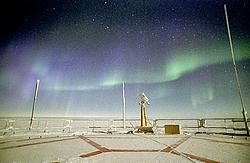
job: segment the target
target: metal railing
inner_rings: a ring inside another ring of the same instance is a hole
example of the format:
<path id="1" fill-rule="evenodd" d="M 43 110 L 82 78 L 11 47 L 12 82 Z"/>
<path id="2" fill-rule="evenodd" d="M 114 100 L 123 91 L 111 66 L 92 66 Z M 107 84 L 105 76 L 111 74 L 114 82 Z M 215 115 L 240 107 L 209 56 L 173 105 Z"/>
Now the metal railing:
<path id="1" fill-rule="evenodd" d="M 34 119 L 31 131 L 39 133 L 64 132 L 107 132 L 126 131 L 133 130 L 135 126 L 140 126 L 140 119 L 126 119 L 125 128 L 124 130 L 123 125 L 123 119 L 115 118 L 38 118 Z M 149 119 L 149 123 L 155 128 L 156 133 L 164 133 L 164 125 L 169 124 L 176 124 L 180 125 L 183 133 L 217 133 L 240 134 L 246 134 L 246 129 L 244 126 L 244 122 L 243 118 L 202 118 L 198 119 L 186 118 L 181 118 L 177 119 L 171 118 L 164 119 Z M 13 134 L 19 134 L 27 132 L 29 128 L 29 118 L 9 118 L 3 119 L 3 117 L 0 121 L 0 135 Z"/>

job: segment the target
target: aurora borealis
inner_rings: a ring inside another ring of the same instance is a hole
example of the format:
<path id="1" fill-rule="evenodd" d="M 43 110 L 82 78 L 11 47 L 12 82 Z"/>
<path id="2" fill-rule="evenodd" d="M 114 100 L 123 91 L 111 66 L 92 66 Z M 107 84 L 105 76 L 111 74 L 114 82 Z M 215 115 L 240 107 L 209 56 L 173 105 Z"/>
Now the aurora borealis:
<path id="1" fill-rule="evenodd" d="M 250 113 L 250 91 L 249 87 L 250 79 L 250 54 L 249 9 L 249 4 L 245 0 L 233 1 L 205 0 L 201 1 L 191 0 L 184 1 L 180 0 L 150 0 L 146 1 L 124 0 L 70 0 L 60 1 L 54 0 L 36 1 L 23 0 L 3 5 L 11 13 L 2 13 L 5 17 L 0 36 L 1 40 L 0 47 L 0 101 L 1 105 L 0 116 L 30 116 L 36 78 L 40 80 L 40 88 L 35 116 L 121 116 L 122 96 L 122 82 L 125 81 L 127 115 L 134 117 L 139 116 L 139 93 L 144 92 L 149 97 L 151 105 L 148 110 L 149 117 L 241 117 L 240 101 L 238 96 L 227 34 L 223 5 L 227 4 L 235 54 L 246 110 Z"/>

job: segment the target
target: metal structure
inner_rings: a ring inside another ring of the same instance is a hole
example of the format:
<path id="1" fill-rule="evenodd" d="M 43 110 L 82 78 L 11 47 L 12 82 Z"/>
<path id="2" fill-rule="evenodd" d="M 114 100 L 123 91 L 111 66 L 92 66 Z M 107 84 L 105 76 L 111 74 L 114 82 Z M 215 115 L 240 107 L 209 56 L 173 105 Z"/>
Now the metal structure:
<path id="1" fill-rule="evenodd" d="M 244 121 L 247 134 L 248 136 L 249 134 L 249 130 L 247 120 L 248 122 L 247 117 L 247 113 L 246 113 L 244 105 L 243 100 L 241 89 L 240 83 L 238 75 L 238 72 L 235 59 L 234 54 L 234 50 L 233 48 L 231 36 L 229 22 L 228 17 L 226 4 L 224 4 L 224 9 L 226 21 L 227 28 L 229 41 L 230 47 L 232 58 L 235 74 L 235 76 L 237 84 L 238 92 L 241 104 L 242 112 Z"/>
<path id="2" fill-rule="evenodd" d="M 150 104 L 149 101 L 149 100 L 145 94 L 143 93 L 141 93 L 140 96 L 141 97 L 140 106 L 141 117 L 140 122 L 141 120 L 141 126 L 136 127 L 138 130 L 138 132 L 142 132 L 146 133 L 150 132 L 148 133 L 153 133 L 153 129 L 152 128 L 154 127 L 149 126 L 147 122 L 146 106 Z"/>
<path id="3" fill-rule="evenodd" d="M 149 100 L 144 93 L 141 93 L 140 95 L 141 99 L 140 104 L 141 118 L 141 127 L 146 127 L 148 126 L 147 123 L 146 107 L 146 105 L 150 103 L 148 102 Z"/>
<path id="4" fill-rule="evenodd" d="M 38 124 L 32 127 L 37 131 L 37 135 L 44 132 L 49 133 L 80 132 L 78 131 L 86 132 L 106 132 L 110 130 L 110 128 L 112 132 L 120 132 L 125 133 L 122 125 L 123 120 L 119 117 L 109 118 L 76 118 L 68 117 L 70 118 L 62 117 L 38 117 L 32 121 Z M 153 126 L 155 126 L 155 133 L 164 133 L 164 124 L 180 124 L 182 133 L 206 133 L 234 135 L 238 135 L 245 136 L 246 129 L 244 125 L 244 121 L 243 118 L 231 117 L 226 118 L 171 118 L 151 119 L 147 119 L 148 121 L 153 122 Z M 0 136 L 5 134 L 19 134 L 26 133 L 27 126 L 23 125 L 30 121 L 30 117 L 22 118 L 24 117 L 19 117 L 15 118 L 8 119 L 4 118 L 0 118 Z M 138 118 L 126 118 L 126 122 L 134 125 L 137 127 L 129 126 L 125 126 L 128 131 L 130 130 L 142 128 L 140 125 L 142 119 Z M 250 121 L 248 118 L 248 124 Z M 139 125 L 138 127 L 135 125 Z"/>
<path id="5" fill-rule="evenodd" d="M 32 111 L 31 115 L 30 122 L 29 130 L 31 130 L 34 117 L 34 113 L 37 99 L 38 96 L 39 84 L 40 81 L 38 80 L 36 80 L 35 92 L 34 95 L 32 107 Z"/>
<path id="6" fill-rule="evenodd" d="M 126 128 L 125 123 L 125 106 L 126 108 L 125 99 L 125 84 L 123 81 L 122 88 L 123 86 L 122 99 L 122 105 L 123 103 L 122 108 L 122 112 L 123 114 L 122 113 L 123 121 L 123 128 L 125 129 Z"/>

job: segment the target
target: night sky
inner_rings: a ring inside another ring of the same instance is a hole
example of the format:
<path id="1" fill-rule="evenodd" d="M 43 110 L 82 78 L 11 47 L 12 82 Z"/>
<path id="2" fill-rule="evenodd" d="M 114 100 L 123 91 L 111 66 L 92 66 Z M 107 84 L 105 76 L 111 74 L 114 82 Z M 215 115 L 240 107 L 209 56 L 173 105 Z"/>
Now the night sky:
<path id="1" fill-rule="evenodd" d="M 228 11 L 235 56 L 246 110 L 250 113 L 250 34 L 249 15 L 250 7 L 248 1 L 238 0 L 146 0 L 68 0 L 11 0 L 1 4 L 0 51 L 0 116 L 30 116 L 36 79 L 40 79 L 40 87 L 35 116 L 121 116 L 122 98 L 122 82 L 125 81 L 126 107 L 126 115 L 132 117 L 139 117 L 139 93 L 144 92 L 150 100 L 151 104 L 148 109 L 148 117 L 164 117 L 168 118 L 177 117 L 241 117 L 241 107 L 237 90 L 229 44 L 223 6 L 226 2 Z"/>

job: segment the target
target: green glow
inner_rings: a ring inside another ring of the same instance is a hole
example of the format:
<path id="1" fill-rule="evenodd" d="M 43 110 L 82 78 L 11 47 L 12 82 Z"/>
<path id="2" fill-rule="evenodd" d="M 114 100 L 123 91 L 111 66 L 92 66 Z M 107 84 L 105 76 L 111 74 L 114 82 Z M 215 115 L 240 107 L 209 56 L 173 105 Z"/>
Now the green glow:
<path id="1" fill-rule="evenodd" d="M 113 73 L 113 74 L 108 77 L 108 78 L 103 81 L 101 85 L 104 86 L 112 86 L 120 84 L 123 82 L 122 79 L 121 75 L 118 73 Z"/>
<path id="2" fill-rule="evenodd" d="M 77 86 L 61 85 L 56 85 L 54 86 L 49 88 L 49 90 L 60 91 L 89 91 L 99 89 L 99 87 L 91 86 L 87 86 L 81 85 Z"/>
<path id="3" fill-rule="evenodd" d="M 207 94 L 208 100 L 210 101 L 214 99 L 214 90 L 211 88 L 209 88 Z"/>
<path id="4" fill-rule="evenodd" d="M 171 58 L 167 58 L 165 66 L 165 81 L 175 80 L 181 77 L 186 74 L 196 70 L 202 67 L 225 62 L 229 62 L 232 61 L 230 50 L 226 47 L 222 45 L 220 45 L 206 49 L 192 50 L 186 50 L 176 51 L 174 55 L 173 54 Z M 246 40 L 245 42 L 240 42 L 239 46 L 235 46 L 235 59 L 238 61 L 250 58 L 250 47 Z"/>
<path id="5" fill-rule="evenodd" d="M 170 80 L 175 80 L 179 78 L 185 74 L 194 70 L 203 65 L 204 65 L 204 61 L 202 58 L 198 57 L 194 54 L 189 54 L 184 52 L 185 55 L 181 54 L 177 54 L 176 57 L 174 57 L 167 61 L 165 71 L 165 80 L 169 81 Z"/>
<path id="6" fill-rule="evenodd" d="M 161 85 L 153 89 L 147 90 L 151 93 L 150 94 L 151 99 L 157 99 L 164 98 L 164 99 L 169 96 L 170 96 L 174 93 L 175 89 L 172 85 L 167 85 L 163 84 L 165 85 Z"/>
<path id="7" fill-rule="evenodd" d="M 178 49 L 170 54 L 168 54 L 165 60 L 165 64 L 153 65 L 146 63 L 140 67 L 140 64 L 137 69 L 133 69 L 119 70 L 115 69 L 108 73 L 104 79 L 99 79 L 93 84 L 86 83 L 84 84 L 77 84 L 77 86 L 73 86 L 70 84 L 61 84 L 57 85 L 52 88 L 54 90 L 62 90 L 83 91 L 87 91 L 92 90 L 109 88 L 120 84 L 124 81 L 126 83 L 158 83 L 176 80 L 203 67 L 227 62 L 231 63 L 232 59 L 229 47 L 225 41 L 221 43 L 201 49 L 201 48 L 196 49 L 192 48 L 185 48 L 178 50 Z M 250 47 L 247 40 L 236 42 L 235 46 L 235 57 L 236 61 L 246 60 L 250 58 Z M 206 90 L 202 90 L 207 93 L 201 96 L 205 99 L 195 99 L 193 103 L 197 105 L 205 101 L 213 99 L 213 92 L 212 88 Z M 37 65 L 37 69 L 41 69 L 39 65 Z M 40 70 L 45 72 L 47 70 Z M 133 61 L 130 62 L 133 63 Z"/>
<path id="8" fill-rule="evenodd" d="M 192 90 L 191 94 L 191 98 L 192 104 L 195 108 L 196 107 L 200 105 L 205 104 L 208 102 L 213 100 L 214 98 L 214 90 L 212 86 L 210 85 L 212 84 L 206 83 L 196 83 Z"/>

